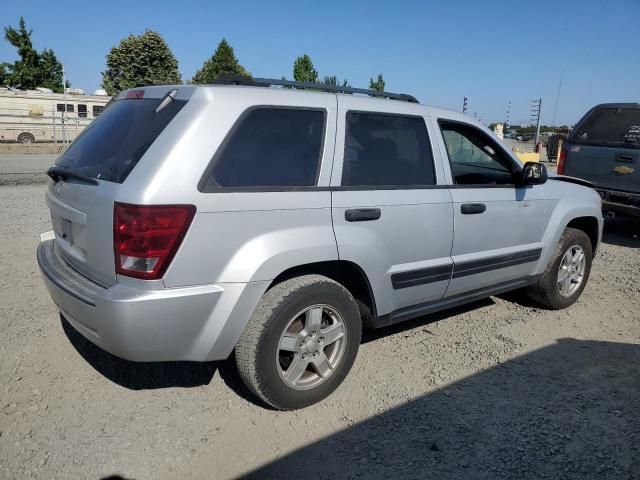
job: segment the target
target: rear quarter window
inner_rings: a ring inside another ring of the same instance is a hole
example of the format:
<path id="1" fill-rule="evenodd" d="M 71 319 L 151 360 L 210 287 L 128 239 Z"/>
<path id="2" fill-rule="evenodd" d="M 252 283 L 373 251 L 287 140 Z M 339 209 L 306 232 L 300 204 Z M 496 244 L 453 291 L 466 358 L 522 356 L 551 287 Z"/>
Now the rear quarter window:
<path id="1" fill-rule="evenodd" d="M 123 182 L 150 146 L 185 104 L 185 100 L 174 100 L 156 112 L 163 99 L 150 99 L 125 99 L 112 102 L 78 137 L 58 159 L 56 165 L 67 168 L 97 179 L 118 183 Z"/>
<path id="2" fill-rule="evenodd" d="M 608 107 L 596 109 L 586 118 L 580 123 L 572 137 L 573 143 L 596 144 L 618 144 L 627 146 L 640 148 L 640 109 L 636 108 L 611 108 Z"/>
<path id="3" fill-rule="evenodd" d="M 324 138 L 325 122 L 325 110 L 271 107 L 258 107 L 245 112 L 238 121 L 214 156 L 199 185 L 200 191 L 209 192 L 226 188 L 277 187 L 300 187 L 316 185 Z"/>

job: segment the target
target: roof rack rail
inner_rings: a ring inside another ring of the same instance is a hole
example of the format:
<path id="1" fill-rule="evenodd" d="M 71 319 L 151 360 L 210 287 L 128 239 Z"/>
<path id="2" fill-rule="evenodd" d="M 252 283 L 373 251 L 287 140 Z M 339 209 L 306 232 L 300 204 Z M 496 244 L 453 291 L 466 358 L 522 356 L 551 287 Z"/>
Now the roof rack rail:
<path id="1" fill-rule="evenodd" d="M 238 75 L 221 75 L 212 84 L 225 85 L 258 86 L 263 87 L 279 86 L 300 89 L 306 89 L 319 90 L 336 93 L 359 94 L 368 95 L 374 97 L 385 98 L 413 103 L 419 103 L 417 99 L 412 95 L 367 89 L 349 87 L 311 82 L 299 82 L 282 79 L 255 78 Z"/>

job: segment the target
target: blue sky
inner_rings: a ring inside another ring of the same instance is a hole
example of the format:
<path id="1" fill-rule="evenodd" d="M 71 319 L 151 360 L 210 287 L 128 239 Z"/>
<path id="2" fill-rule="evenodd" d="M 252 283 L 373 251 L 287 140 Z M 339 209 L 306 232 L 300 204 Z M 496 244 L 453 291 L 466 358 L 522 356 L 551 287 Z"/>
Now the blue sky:
<path id="1" fill-rule="evenodd" d="M 469 97 L 469 114 L 476 112 L 485 123 L 504 119 L 507 102 L 512 101 L 511 123 L 528 120 L 530 100 L 543 97 L 543 124 L 552 120 L 560 72 L 565 70 L 555 123 L 574 123 L 593 104 L 610 101 L 640 101 L 640 0 L 503 2 L 493 1 L 342 1 L 214 2 L 111 1 L 98 3 L 82 1 L 46 2 L 4 2 L 0 24 L 16 26 L 22 14 L 33 31 L 35 48 L 52 48 L 64 63 L 72 85 L 90 92 L 99 86 L 107 52 L 124 36 L 150 28 L 161 32 L 176 56 L 183 79 L 188 79 L 211 55 L 223 36 L 231 43 L 241 63 L 257 77 L 291 77 L 293 59 L 304 52 L 310 55 L 320 75 L 335 75 L 349 80 L 353 86 L 367 86 L 370 77 L 383 72 L 389 91 L 412 93 L 422 102 L 460 110 L 463 96 Z M 0 61 L 14 61 L 17 53 L 4 39 L 0 43 Z"/>

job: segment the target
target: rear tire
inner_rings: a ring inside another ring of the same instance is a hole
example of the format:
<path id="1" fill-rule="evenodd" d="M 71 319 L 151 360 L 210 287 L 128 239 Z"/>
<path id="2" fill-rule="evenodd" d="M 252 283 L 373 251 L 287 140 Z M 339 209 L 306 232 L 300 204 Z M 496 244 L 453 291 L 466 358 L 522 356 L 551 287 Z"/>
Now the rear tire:
<path id="1" fill-rule="evenodd" d="M 587 283 L 592 265 L 592 247 L 590 239 L 584 231 L 573 228 L 566 228 L 561 237 L 553 257 L 539 281 L 527 289 L 527 293 L 534 302 L 545 308 L 555 310 L 564 309 L 571 305 L 579 298 Z"/>
<path id="2" fill-rule="evenodd" d="M 35 138 L 33 134 L 26 132 L 22 132 L 24 133 L 19 134 L 18 139 L 17 139 L 19 143 L 24 144 L 28 144 L 35 143 Z"/>
<path id="3" fill-rule="evenodd" d="M 330 395 L 342 382 L 350 370 L 356 357 L 361 337 L 361 320 L 357 304 L 352 296 L 341 284 L 321 275 L 305 275 L 287 280 L 274 286 L 264 294 L 236 346 L 235 357 L 240 376 L 252 392 L 266 403 L 280 410 L 289 410 L 302 408 L 318 402 Z"/>

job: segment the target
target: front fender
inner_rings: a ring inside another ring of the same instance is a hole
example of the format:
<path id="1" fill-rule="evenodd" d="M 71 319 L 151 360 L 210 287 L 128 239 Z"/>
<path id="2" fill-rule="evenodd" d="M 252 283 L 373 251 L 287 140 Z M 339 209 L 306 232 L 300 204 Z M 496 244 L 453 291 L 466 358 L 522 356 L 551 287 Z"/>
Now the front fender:
<path id="1" fill-rule="evenodd" d="M 549 181 L 545 187 L 545 193 L 547 200 L 547 211 L 549 215 L 543 237 L 543 243 L 545 247 L 535 273 L 539 274 L 543 273 L 553 257 L 562 234 L 572 220 L 583 217 L 592 217 L 598 220 L 598 243 L 600 243 L 604 221 L 602 215 L 601 200 L 598 194 L 590 188 L 564 182 Z"/>

